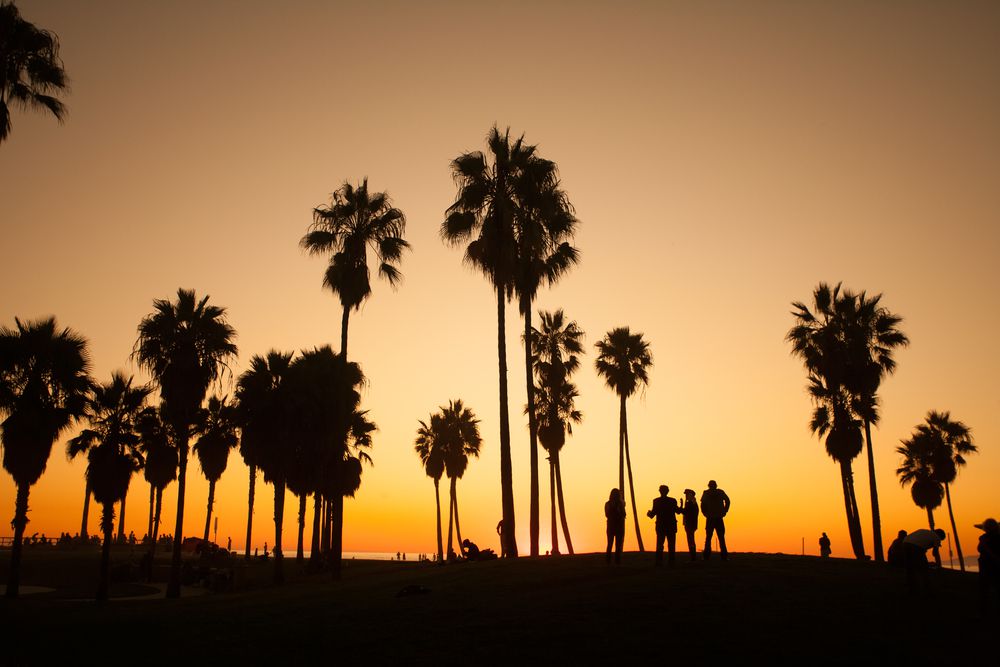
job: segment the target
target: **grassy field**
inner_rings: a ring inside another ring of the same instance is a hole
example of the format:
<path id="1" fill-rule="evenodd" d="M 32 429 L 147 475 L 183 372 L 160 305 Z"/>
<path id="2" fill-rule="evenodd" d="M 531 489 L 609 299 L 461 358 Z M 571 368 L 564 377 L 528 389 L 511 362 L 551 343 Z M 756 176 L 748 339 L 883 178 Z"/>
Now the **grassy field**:
<path id="1" fill-rule="evenodd" d="M 270 563 L 255 562 L 239 576 L 240 590 L 178 599 L 119 599 L 100 604 L 79 598 L 96 585 L 97 556 L 25 553 L 25 583 L 56 588 L 53 592 L 0 601 L 1 665 L 44 665 L 62 656 L 76 664 L 292 664 L 308 659 L 405 664 L 591 663 L 615 660 L 680 660 L 711 664 L 754 658 L 762 662 L 921 664 L 969 663 L 997 627 L 997 617 L 978 618 L 975 576 L 948 571 L 934 572 L 932 595 L 907 596 L 903 574 L 878 565 L 847 560 L 760 554 L 735 554 L 726 562 L 689 562 L 683 556 L 674 568 L 653 568 L 651 554 L 626 554 L 622 566 L 606 566 L 600 554 L 436 566 L 417 562 L 346 561 L 343 580 L 335 583 L 325 574 L 306 574 L 291 560 L 285 562 L 290 581 L 280 587 L 269 586 Z M 115 595 L 133 595 L 143 591 L 132 586 L 116 585 Z M 422 587 L 422 594 L 399 595 L 406 587 Z M 0 572 L 6 580 L 7 554 L 3 552 Z"/>

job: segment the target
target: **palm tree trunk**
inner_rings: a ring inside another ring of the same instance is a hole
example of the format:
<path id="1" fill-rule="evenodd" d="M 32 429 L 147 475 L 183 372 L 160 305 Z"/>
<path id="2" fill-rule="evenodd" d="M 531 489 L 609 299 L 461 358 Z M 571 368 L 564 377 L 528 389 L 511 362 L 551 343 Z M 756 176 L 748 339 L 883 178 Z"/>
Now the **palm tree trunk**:
<path id="1" fill-rule="evenodd" d="M 935 523 L 932 508 L 928 507 L 927 510 L 929 526 L 932 531 L 935 530 Z M 934 560 L 938 567 L 941 567 L 941 562 L 940 551 L 938 547 L 934 547 L 933 552 Z"/>
<path id="2" fill-rule="evenodd" d="M 550 454 L 549 469 L 550 475 L 550 491 L 551 537 L 551 555 L 559 555 L 559 545 L 556 513 L 557 515 L 556 494 L 555 489 L 556 485 L 555 480 L 555 464 L 552 458 L 553 454 Z"/>
<path id="3" fill-rule="evenodd" d="M 85 483 L 85 499 L 83 507 L 82 523 L 81 525 L 80 536 L 85 540 L 88 536 L 88 524 L 89 508 L 91 496 L 91 489 L 89 479 Z"/>
<path id="4" fill-rule="evenodd" d="M 527 407 L 529 428 L 530 458 L 530 508 L 529 512 L 530 556 L 539 556 L 540 511 L 539 506 L 539 473 L 537 423 L 535 415 L 534 390 L 532 360 L 532 344 L 531 329 L 532 315 L 531 310 L 532 304 L 530 299 L 526 299 L 522 306 L 522 311 L 524 315 L 524 328 L 526 384 Z"/>
<path id="5" fill-rule="evenodd" d="M 320 545 L 321 517 L 323 510 L 323 503 L 321 495 L 318 491 L 314 493 L 313 518 L 311 541 L 310 565 L 318 565 L 320 557 Z"/>
<path id="6" fill-rule="evenodd" d="M 499 384 L 500 402 L 500 448 L 501 470 L 502 512 L 503 525 L 502 530 L 503 551 L 509 558 L 516 558 L 518 553 L 515 535 L 516 530 L 513 491 L 510 431 L 509 423 L 505 325 L 505 306 L 506 298 L 503 285 L 497 287 L 498 341 Z"/>
<path id="7" fill-rule="evenodd" d="M 455 527 L 458 546 L 458 552 L 462 555 L 464 555 L 463 541 L 460 530 L 459 512 L 457 494 L 457 478 L 452 478 L 452 491 L 455 520 Z"/>
<path id="8" fill-rule="evenodd" d="M 255 492 L 256 466 L 251 464 L 249 468 L 248 507 L 248 511 L 247 528 L 245 546 L 245 559 L 249 560 L 251 555 L 252 527 L 253 512 Z"/>
<path id="9" fill-rule="evenodd" d="M 103 538 L 102 550 L 99 573 L 99 581 L 96 596 L 96 601 L 107 601 L 110 585 L 110 576 L 111 544 L 113 539 L 114 517 L 114 503 L 103 503 L 101 523 Z"/>
<path id="10" fill-rule="evenodd" d="M 150 482 L 149 509 L 149 516 L 146 536 L 152 536 L 153 532 L 153 524 L 155 508 L 155 486 Z"/>
<path id="11" fill-rule="evenodd" d="M 209 489 L 207 507 L 207 514 L 203 540 L 207 543 L 209 541 L 211 520 L 214 502 L 215 486 L 215 480 L 209 480 Z"/>
<path id="12" fill-rule="evenodd" d="M 296 562 L 301 563 L 304 561 L 304 531 L 306 511 L 306 494 L 299 495 L 298 522 L 297 548 L 296 553 Z"/>
<path id="13" fill-rule="evenodd" d="M 348 328 L 349 328 L 350 306 L 343 306 L 341 340 L 341 347 L 340 354 L 343 360 L 347 360 Z"/>
<path id="14" fill-rule="evenodd" d="M 323 515 L 322 516 L 321 541 L 321 551 L 327 554 L 330 552 L 330 528 L 332 520 L 332 516 L 331 503 L 329 499 L 324 497 L 322 504 Z"/>
<path id="15" fill-rule="evenodd" d="M 186 488 L 186 470 L 188 459 L 188 439 L 187 428 L 186 425 L 178 443 L 179 464 L 178 469 L 178 489 L 176 518 L 169 579 L 166 594 L 166 598 L 178 598 L 180 594 L 181 549 L 183 540 L 184 497 Z"/>
<path id="16" fill-rule="evenodd" d="M 438 562 L 443 564 L 444 560 L 442 537 L 442 525 L 440 509 L 439 478 L 435 478 L 434 481 L 436 505 L 436 525 L 437 529 L 436 533 L 437 541 L 437 546 Z"/>
<path id="17" fill-rule="evenodd" d="M 333 525 L 331 531 L 332 574 L 334 579 L 338 581 L 341 577 L 342 561 L 343 514 L 344 502 L 344 496 L 340 493 L 335 493 L 332 500 L 333 512 Z"/>
<path id="18" fill-rule="evenodd" d="M 147 574 L 147 583 L 153 581 L 153 576 L 158 533 L 162 503 L 162 488 L 157 488 L 155 498 L 155 512 L 152 526 L 149 561 L 149 570 Z"/>
<path id="19" fill-rule="evenodd" d="M 845 515 L 847 520 L 849 535 L 855 557 L 861 559 L 862 553 L 858 543 L 858 535 L 855 527 L 857 518 L 851 500 L 850 476 L 851 474 L 850 463 L 846 461 L 840 461 L 841 480 L 845 506 Z"/>
<path id="20" fill-rule="evenodd" d="M 852 508 L 852 514 L 854 521 L 854 530 L 855 530 L 859 553 L 858 558 L 863 560 L 867 558 L 865 551 L 863 539 L 863 533 L 861 525 L 859 508 L 857 502 L 853 477 L 853 472 L 852 465 L 849 461 L 848 466 L 849 474 L 848 483 Z"/>
<path id="21" fill-rule="evenodd" d="M 454 497 L 451 491 L 451 485 L 449 488 L 449 509 L 447 549 L 447 556 L 450 560 L 450 556 L 453 551 L 453 530 L 454 508 Z"/>
<path id="22" fill-rule="evenodd" d="M 274 483 L 274 510 L 275 542 L 272 550 L 274 558 L 275 564 L 273 580 L 275 584 L 282 584 L 284 581 L 282 548 L 282 536 L 285 490 L 285 485 L 284 480 L 276 480 Z"/>
<path id="23" fill-rule="evenodd" d="M 125 536 L 124 532 L 125 526 L 125 515 L 127 491 L 126 494 L 121 497 L 120 502 L 120 510 L 118 530 L 118 541 L 125 541 Z"/>
<path id="24" fill-rule="evenodd" d="M 568 551 L 571 556 L 574 552 L 568 526 L 568 521 L 566 517 L 565 507 L 561 477 L 561 461 L 557 450 L 555 454 L 555 466 L 558 501 L 562 528 Z"/>
<path id="25" fill-rule="evenodd" d="M 945 483 L 945 492 L 950 521 L 952 529 L 952 533 L 955 539 L 955 544 L 961 571 L 965 572 L 964 556 L 960 544 L 959 537 L 954 517 L 950 495 L 950 484 Z"/>
<path id="26" fill-rule="evenodd" d="M 638 547 L 640 552 L 644 551 L 639 522 L 636 502 L 635 502 L 633 477 L 631 468 L 627 424 L 626 418 L 624 434 L 624 447 L 626 467 L 627 469 L 631 504 L 633 513 Z"/>
<path id="27" fill-rule="evenodd" d="M 15 517 L 13 522 L 14 532 L 14 537 L 12 545 L 6 592 L 6 598 L 17 598 L 19 590 L 20 568 L 23 546 L 23 537 L 27 522 L 28 502 L 30 486 L 26 484 L 17 484 L 15 507 Z"/>
<path id="28" fill-rule="evenodd" d="M 884 562 L 883 546 L 882 542 L 880 513 L 874 463 L 870 423 L 866 418 L 864 423 L 867 447 L 868 468 L 871 497 L 873 532 L 873 547 L 875 560 L 878 562 Z"/>
<path id="29" fill-rule="evenodd" d="M 621 494 L 623 495 L 625 490 L 624 473 L 624 449 L 626 425 L 626 400 L 624 396 L 621 396 L 620 403 L 619 453 L 619 480 L 618 487 Z"/>

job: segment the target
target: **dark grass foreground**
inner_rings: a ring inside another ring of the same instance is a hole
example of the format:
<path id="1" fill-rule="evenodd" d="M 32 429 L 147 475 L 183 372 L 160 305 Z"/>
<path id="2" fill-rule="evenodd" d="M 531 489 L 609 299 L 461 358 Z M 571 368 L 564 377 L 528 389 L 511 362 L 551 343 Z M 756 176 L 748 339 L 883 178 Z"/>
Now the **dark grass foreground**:
<path id="1" fill-rule="evenodd" d="M 325 574 L 295 576 L 295 562 L 289 562 L 290 582 L 279 588 L 265 586 L 268 563 L 255 564 L 244 591 L 178 599 L 112 600 L 102 605 L 78 599 L 59 599 L 62 590 L 79 593 L 63 562 L 53 574 L 66 588 L 42 596 L 0 601 L 1 665 L 51 665 L 61 657 L 74 664 L 293 664 L 306 660 L 412 664 L 594 663 L 600 660 L 684 660 L 696 664 L 778 662 L 818 663 L 949 664 L 968 662 L 980 655 L 998 618 L 979 619 L 975 576 L 946 571 L 935 573 L 933 596 L 907 596 L 902 573 L 871 563 L 797 556 L 737 554 L 727 562 L 678 562 L 675 568 L 654 569 L 651 555 L 627 554 L 621 567 L 606 566 L 601 555 L 468 563 L 444 567 L 412 562 L 346 561 L 343 582 L 333 583 Z M 404 587 L 425 587 L 429 592 L 399 596 Z M 36 569 L 27 583 L 44 584 L 44 574 Z"/>

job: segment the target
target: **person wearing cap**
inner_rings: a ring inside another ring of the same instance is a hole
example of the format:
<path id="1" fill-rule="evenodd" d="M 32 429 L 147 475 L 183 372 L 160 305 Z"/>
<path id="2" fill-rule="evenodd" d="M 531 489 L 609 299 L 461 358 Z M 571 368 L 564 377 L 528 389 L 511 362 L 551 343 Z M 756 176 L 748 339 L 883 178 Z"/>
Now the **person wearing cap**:
<path id="1" fill-rule="evenodd" d="M 907 576 L 907 582 L 910 593 L 914 592 L 917 576 L 921 579 L 923 589 L 927 591 L 929 587 L 928 571 L 929 565 L 926 554 L 929 549 L 937 550 L 941 545 L 946 535 L 942 529 L 919 529 L 909 533 L 903 542 L 904 556 L 904 564 Z"/>
<path id="2" fill-rule="evenodd" d="M 991 589 L 995 597 L 995 604 L 1000 612 L 1000 527 L 995 519 L 989 518 L 975 526 L 984 532 L 979 538 L 978 549 L 979 557 L 978 561 L 979 569 L 980 599 L 981 610 L 984 615 L 988 612 Z"/>
<path id="3" fill-rule="evenodd" d="M 721 560 L 726 560 L 728 555 L 725 537 L 725 531 L 724 518 L 730 507 L 730 500 L 728 496 L 723 490 L 718 488 L 715 480 L 709 480 L 707 489 L 703 493 L 700 500 L 702 514 L 706 517 L 705 529 L 706 535 L 704 554 L 705 560 L 709 560 L 711 555 L 711 541 L 714 534 L 718 534 Z"/>
<path id="4" fill-rule="evenodd" d="M 690 489 L 684 489 L 684 502 L 682 508 L 682 516 L 683 526 L 687 537 L 687 541 L 691 560 L 696 560 L 696 548 L 695 535 L 698 525 L 699 509 L 694 490 Z"/>

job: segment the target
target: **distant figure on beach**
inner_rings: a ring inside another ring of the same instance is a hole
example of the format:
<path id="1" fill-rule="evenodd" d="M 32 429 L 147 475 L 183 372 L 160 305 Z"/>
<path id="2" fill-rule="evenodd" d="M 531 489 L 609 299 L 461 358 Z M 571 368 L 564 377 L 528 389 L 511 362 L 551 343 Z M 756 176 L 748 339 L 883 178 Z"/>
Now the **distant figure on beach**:
<path id="1" fill-rule="evenodd" d="M 503 520 L 501 519 L 498 523 L 496 527 L 496 532 L 500 537 L 501 553 L 501 557 L 507 557 L 507 553 L 505 550 L 503 536 Z"/>
<path id="2" fill-rule="evenodd" d="M 659 488 L 660 495 L 653 500 L 652 508 L 647 513 L 648 518 L 655 518 L 656 542 L 656 549 L 655 564 L 661 567 L 663 560 L 664 540 L 666 539 L 668 546 L 668 563 L 673 566 L 675 559 L 677 524 L 676 515 L 682 512 L 675 499 L 668 496 L 669 487 L 662 484 Z"/>
<path id="3" fill-rule="evenodd" d="M 904 566 L 904 554 L 903 543 L 907 535 L 907 530 L 899 530 L 897 536 L 888 548 L 887 555 L 887 564 L 891 567 L 902 569 Z"/>
<path id="4" fill-rule="evenodd" d="M 908 589 L 911 594 L 915 591 L 917 577 L 920 579 L 922 587 L 926 593 L 929 589 L 929 564 L 926 554 L 928 550 L 939 548 L 946 536 L 945 532 L 941 529 L 930 530 L 926 529 L 919 529 L 908 534 L 903 542 L 904 556 L 904 562 L 907 578 Z"/>
<path id="5" fill-rule="evenodd" d="M 227 551 L 232 551 L 232 542 L 231 537 L 228 537 L 227 540 Z"/>
<path id="6" fill-rule="evenodd" d="M 1000 527 L 995 519 L 990 518 L 975 526 L 983 531 L 978 543 L 978 557 L 980 594 L 980 606 L 982 614 L 986 615 L 989 610 L 989 599 L 992 594 L 996 611 L 1000 611 Z"/>
<path id="7" fill-rule="evenodd" d="M 609 498 L 604 507 L 607 524 L 607 540 L 606 561 L 609 565 L 611 561 L 612 546 L 615 550 L 615 563 L 620 565 L 624 537 L 626 512 L 624 502 L 619 489 L 613 488 L 609 494 Z"/>
<path id="8" fill-rule="evenodd" d="M 685 498 L 682 509 L 683 525 L 685 530 L 691 561 L 696 560 L 696 548 L 695 535 L 698 525 L 699 509 L 694 490 L 685 488 L 684 493 Z"/>
<path id="9" fill-rule="evenodd" d="M 726 560 L 728 553 L 725 538 L 725 530 L 724 519 L 730 508 L 731 502 L 728 496 L 723 490 L 718 488 L 715 480 L 709 480 L 707 489 L 703 493 L 700 501 L 702 514 L 706 517 L 705 529 L 706 533 L 704 552 L 704 559 L 709 561 L 711 554 L 711 541 L 714 534 L 718 534 L 721 560 Z"/>
<path id="10" fill-rule="evenodd" d="M 462 542 L 462 546 L 465 552 L 466 558 L 470 560 L 477 560 L 479 557 L 480 551 L 479 547 L 468 539 L 464 539 Z"/>
<path id="11" fill-rule="evenodd" d="M 831 555 L 832 551 L 831 546 L 831 542 L 829 538 L 824 531 L 819 539 L 820 554 L 822 558 L 827 558 Z"/>

